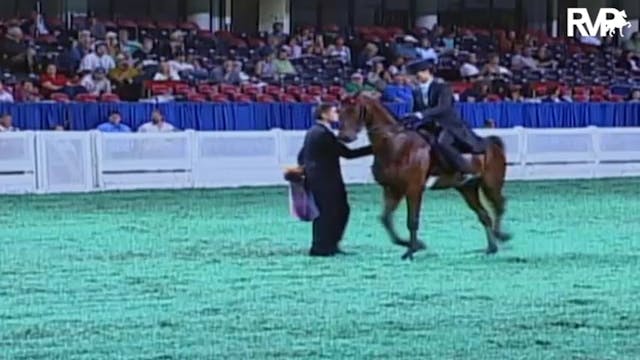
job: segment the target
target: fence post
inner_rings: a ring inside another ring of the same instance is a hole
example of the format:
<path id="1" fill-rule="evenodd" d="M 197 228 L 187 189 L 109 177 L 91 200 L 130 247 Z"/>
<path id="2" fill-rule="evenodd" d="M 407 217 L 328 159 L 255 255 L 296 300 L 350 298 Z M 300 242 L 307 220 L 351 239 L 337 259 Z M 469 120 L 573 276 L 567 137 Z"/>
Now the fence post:
<path id="1" fill-rule="evenodd" d="M 199 151 L 198 144 L 197 133 L 193 129 L 189 129 L 185 131 L 187 135 L 187 146 L 189 153 L 189 188 L 196 188 L 196 178 L 198 166 L 197 160 L 199 156 L 198 151 Z"/>
<path id="2" fill-rule="evenodd" d="M 275 154 L 277 161 L 278 165 L 282 167 L 283 165 L 284 144 L 283 137 L 284 139 L 283 130 L 279 128 L 274 128 L 270 130 L 274 137 L 275 141 L 275 150 L 276 154 Z"/>
<path id="3" fill-rule="evenodd" d="M 600 129 L 596 126 L 592 125 L 588 127 L 591 133 L 592 142 L 593 150 L 593 154 L 594 162 L 592 172 L 592 178 L 597 178 L 599 171 L 598 171 L 600 163 L 600 151 L 601 153 L 600 144 Z"/>

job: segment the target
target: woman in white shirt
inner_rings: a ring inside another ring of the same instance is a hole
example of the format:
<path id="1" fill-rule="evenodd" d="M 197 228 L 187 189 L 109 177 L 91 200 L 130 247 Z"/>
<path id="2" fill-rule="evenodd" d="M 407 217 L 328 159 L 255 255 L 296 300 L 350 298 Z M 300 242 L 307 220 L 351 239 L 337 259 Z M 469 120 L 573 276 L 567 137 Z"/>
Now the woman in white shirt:
<path id="1" fill-rule="evenodd" d="M 153 77 L 153 81 L 180 81 L 180 77 L 176 71 L 172 69 L 169 63 L 165 61 L 160 63 L 158 71 Z"/>

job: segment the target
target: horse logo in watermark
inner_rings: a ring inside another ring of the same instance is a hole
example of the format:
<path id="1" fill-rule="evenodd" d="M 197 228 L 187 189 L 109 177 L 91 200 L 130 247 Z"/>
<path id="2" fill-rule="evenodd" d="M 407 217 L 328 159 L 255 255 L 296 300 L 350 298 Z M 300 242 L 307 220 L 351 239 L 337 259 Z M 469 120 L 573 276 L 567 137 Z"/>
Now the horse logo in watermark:
<path id="1" fill-rule="evenodd" d="M 627 15 L 625 10 L 620 10 L 613 8 L 601 8 L 598 13 L 595 23 L 592 21 L 587 9 L 583 8 L 567 8 L 567 35 L 571 37 L 575 36 L 574 30 L 576 29 L 581 37 L 597 37 L 614 36 L 617 29 L 620 36 L 624 38 L 623 29 L 626 27 L 631 27 L 631 23 L 627 19 Z"/>

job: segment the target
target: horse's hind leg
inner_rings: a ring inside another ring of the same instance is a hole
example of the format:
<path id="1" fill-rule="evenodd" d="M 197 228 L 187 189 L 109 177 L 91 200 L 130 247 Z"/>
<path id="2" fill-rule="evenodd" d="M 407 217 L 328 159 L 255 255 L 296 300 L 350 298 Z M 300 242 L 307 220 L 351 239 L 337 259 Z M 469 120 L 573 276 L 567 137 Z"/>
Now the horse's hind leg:
<path id="1" fill-rule="evenodd" d="M 468 206 L 475 212 L 483 226 L 484 226 L 487 238 L 487 245 L 486 254 L 495 254 L 498 250 L 494 233 L 492 220 L 489 214 L 482 204 L 480 198 L 479 191 L 479 185 L 472 186 L 457 188 L 465 200 Z"/>
<path id="2" fill-rule="evenodd" d="M 397 208 L 400 201 L 401 201 L 403 194 L 400 193 L 388 186 L 385 186 L 384 189 L 384 211 L 380 219 L 387 232 L 391 238 L 392 242 L 397 245 L 405 247 L 409 247 L 410 243 L 406 240 L 402 240 L 396 232 L 393 220 L 393 214 Z"/>
<path id="3" fill-rule="evenodd" d="M 490 188 L 487 186 L 483 186 L 482 190 L 486 197 L 489 202 L 490 202 L 494 212 L 493 227 L 493 232 L 495 237 L 501 242 L 505 242 L 511 239 L 511 235 L 502 231 L 502 221 L 506 208 L 506 198 L 502 194 L 501 188 Z"/>
<path id="4" fill-rule="evenodd" d="M 418 251 L 423 249 L 426 247 L 424 243 L 418 240 L 417 235 L 419 227 L 421 205 L 424 189 L 421 182 L 415 189 L 409 189 L 406 199 L 407 199 L 407 226 L 410 232 L 410 239 L 408 251 L 403 255 L 402 259 L 413 259 L 413 254 Z"/>

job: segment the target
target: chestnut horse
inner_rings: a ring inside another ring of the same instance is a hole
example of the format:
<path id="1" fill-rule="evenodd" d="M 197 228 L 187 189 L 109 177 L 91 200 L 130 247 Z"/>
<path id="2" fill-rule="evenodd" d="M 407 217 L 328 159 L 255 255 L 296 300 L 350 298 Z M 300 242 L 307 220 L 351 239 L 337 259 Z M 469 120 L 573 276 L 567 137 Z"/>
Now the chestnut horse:
<path id="1" fill-rule="evenodd" d="M 507 241 L 511 236 L 501 231 L 501 223 L 505 210 L 505 199 L 501 193 L 505 181 L 506 161 L 503 141 L 498 136 L 490 136 L 484 139 L 486 146 L 485 154 L 470 155 L 473 166 L 480 171 L 480 178 L 463 186 L 458 183 L 458 174 L 440 159 L 433 145 L 433 141 L 428 134 L 421 135 L 417 131 L 405 129 L 378 100 L 361 96 L 350 104 L 343 105 L 341 112 L 341 125 L 338 136 L 340 140 L 348 143 L 356 140 L 359 133 L 365 128 L 373 148 L 374 162 L 372 168 L 374 178 L 384 191 L 384 210 L 381 220 L 393 243 L 408 248 L 402 259 L 412 259 L 414 253 L 426 247 L 417 237 L 421 204 L 425 186 L 432 189 L 440 189 L 455 188 L 463 197 L 468 205 L 475 213 L 485 229 L 488 245 L 485 253 L 494 255 L 498 250 L 498 243 Z M 396 232 L 393 222 L 392 215 L 404 198 L 408 205 L 407 226 L 410 232 L 410 241 L 402 240 Z"/>

